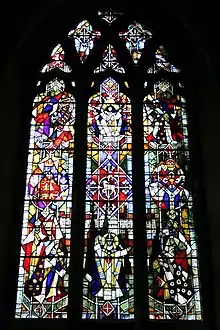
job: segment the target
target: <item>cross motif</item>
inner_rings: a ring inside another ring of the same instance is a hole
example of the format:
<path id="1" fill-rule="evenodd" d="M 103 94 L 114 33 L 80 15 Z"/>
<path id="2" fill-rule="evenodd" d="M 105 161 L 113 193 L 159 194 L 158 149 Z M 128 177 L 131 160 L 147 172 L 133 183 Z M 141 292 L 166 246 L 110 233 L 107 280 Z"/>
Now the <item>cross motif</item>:
<path id="1" fill-rule="evenodd" d="M 182 317 L 181 316 L 183 313 L 183 311 L 179 306 L 175 305 L 170 313 L 176 318 Z"/>
<path id="2" fill-rule="evenodd" d="M 110 302 L 109 301 L 105 303 L 104 303 L 102 307 L 102 310 L 105 315 L 108 316 L 114 311 L 114 308 Z"/>

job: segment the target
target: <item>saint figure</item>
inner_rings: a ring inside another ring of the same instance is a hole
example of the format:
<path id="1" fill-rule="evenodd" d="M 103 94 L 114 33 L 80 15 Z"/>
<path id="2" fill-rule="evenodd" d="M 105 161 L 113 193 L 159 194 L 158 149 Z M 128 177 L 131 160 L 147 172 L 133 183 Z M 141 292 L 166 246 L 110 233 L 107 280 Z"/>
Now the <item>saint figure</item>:
<path id="1" fill-rule="evenodd" d="M 123 270 L 124 262 L 124 258 L 128 253 L 130 247 L 123 249 L 119 243 L 119 239 L 117 235 L 113 233 L 109 232 L 102 236 L 98 235 L 95 239 L 94 249 L 95 253 L 95 262 L 97 267 L 98 275 L 98 279 L 93 280 L 94 274 L 86 276 L 88 280 L 92 281 L 93 291 L 94 295 L 106 301 L 110 301 L 120 297 L 128 290 L 129 286 L 126 282 L 125 277 Z"/>

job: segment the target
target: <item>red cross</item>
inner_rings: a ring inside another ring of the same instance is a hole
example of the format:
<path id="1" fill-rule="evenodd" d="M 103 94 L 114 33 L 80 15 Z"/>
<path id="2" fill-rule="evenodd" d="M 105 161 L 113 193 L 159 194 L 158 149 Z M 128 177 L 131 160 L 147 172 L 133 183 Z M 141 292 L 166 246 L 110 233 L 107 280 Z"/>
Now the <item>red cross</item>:
<path id="1" fill-rule="evenodd" d="M 113 312 L 114 308 L 110 302 L 108 301 L 109 302 L 104 303 L 102 307 L 102 310 L 105 315 L 108 316 Z"/>

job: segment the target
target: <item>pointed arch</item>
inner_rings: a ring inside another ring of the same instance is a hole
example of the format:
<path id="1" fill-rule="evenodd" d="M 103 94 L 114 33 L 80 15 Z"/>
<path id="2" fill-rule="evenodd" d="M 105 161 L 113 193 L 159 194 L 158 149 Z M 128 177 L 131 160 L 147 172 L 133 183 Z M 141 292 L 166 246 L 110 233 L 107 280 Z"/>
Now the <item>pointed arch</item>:
<path id="1" fill-rule="evenodd" d="M 98 66 L 93 67 L 91 77 L 87 76 L 88 81 L 92 80 L 90 98 L 88 102 L 87 162 L 86 169 L 85 234 L 83 296 L 82 317 L 89 319 L 131 319 L 135 318 L 134 293 L 134 257 L 133 246 L 135 242 L 133 235 L 132 147 L 132 102 L 136 96 L 134 90 L 136 72 L 140 72 L 138 65 L 145 68 L 146 76 L 142 86 L 146 89 L 143 114 L 144 141 L 146 196 L 146 236 L 149 292 L 148 303 L 150 319 L 201 319 L 198 273 L 197 250 L 192 218 L 192 204 L 189 187 L 186 183 L 188 154 L 187 125 L 184 100 L 179 92 L 182 86 L 163 78 L 163 73 L 180 73 L 179 69 L 169 63 L 167 54 L 162 46 L 154 50 L 155 62 L 149 67 L 142 65 L 147 57 L 148 46 L 155 35 L 135 20 L 129 27 L 127 32 L 119 32 L 117 36 L 125 41 L 119 48 L 119 60 L 109 41 Z M 27 181 L 35 195 L 29 199 L 33 205 L 38 201 L 37 207 L 44 205 L 52 205 L 51 215 L 39 220 L 50 223 L 46 226 L 38 221 L 36 228 L 30 219 L 25 234 L 27 238 L 22 247 L 22 254 L 27 253 L 28 268 L 21 260 L 19 280 L 20 289 L 17 300 L 17 317 L 37 318 L 56 317 L 67 317 L 68 276 L 65 267 L 68 267 L 69 250 L 62 241 L 70 240 L 70 228 L 59 229 L 62 217 L 71 219 L 71 210 L 68 215 L 62 210 L 58 222 L 52 214 L 55 210 L 53 201 L 61 194 L 63 198 L 61 204 L 69 197 L 68 208 L 72 207 L 71 193 L 73 168 L 73 145 L 69 147 L 69 135 L 59 123 L 68 120 L 69 111 L 75 103 L 74 97 L 70 95 L 69 110 L 59 113 L 58 109 L 63 108 L 54 103 L 58 94 L 66 93 L 63 82 L 58 78 L 47 84 L 45 93 L 51 108 L 52 124 L 46 124 L 48 130 L 54 131 L 47 140 L 43 137 L 41 143 L 55 144 L 48 158 L 39 161 L 37 173 L 27 173 Z M 97 39 L 107 38 L 101 31 L 94 30 L 88 20 L 83 20 L 67 35 L 80 59 L 81 68 L 94 53 Z M 164 260 L 161 256 L 173 244 L 178 251 L 175 255 L 175 264 L 168 260 L 170 274 L 176 264 L 181 270 L 181 274 L 190 289 L 189 299 L 179 292 L 180 286 L 176 285 L 176 295 L 171 297 L 171 284 Z M 51 53 L 52 61 L 44 66 L 42 73 L 49 72 L 57 68 L 66 73 L 72 73 L 72 68 L 64 62 L 64 49 L 59 43 Z M 160 180 L 160 170 L 169 177 L 174 175 L 179 185 L 175 192 L 172 187 L 165 191 Z M 37 101 L 43 112 L 39 117 L 40 134 L 45 134 L 45 128 L 41 127 L 50 115 L 49 111 L 43 102 Z M 42 190 L 42 183 L 53 187 L 54 191 L 51 201 L 46 202 L 41 198 L 46 192 Z M 98 15 L 111 27 L 119 18 L 111 12 Z M 34 258 L 29 254 L 30 249 L 37 251 L 36 245 L 40 242 L 44 258 L 39 254 Z M 59 148 L 63 150 L 61 160 L 51 158 L 51 153 L 57 153 Z M 131 64 L 123 63 L 123 55 L 127 52 L 131 59 Z M 59 251 L 56 256 L 52 253 L 47 257 L 47 251 L 53 251 L 53 243 Z M 52 308 L 47 310 L 47 303 L 42 304 L 43 298 Z M 35 304 L 27 303 L 31 295 Z M 159 243 L 157 251 L 153 253 L 153 248 Z M 164 135 L 161 139 L 161 129 L 163 125 Z M 67 190 L 70 195 L 66 196 L 62 189 Z M 73 122 L 66 125 L 72 130 Z M 160 124 L 159 116 L 163 117 L 163 123 Z M 33 175 L 38 174 L 39 183 Z M 157 74 L 162 75 L 161 79 L 157 80 Z M 65 161 L 68 168 L 63 171 Z M 173 221 L 178 216 L 181 221 Z M 174 153 L 178 156 L 173 160 Z M 129 88 L 129 93 L 123 92 Z"/>

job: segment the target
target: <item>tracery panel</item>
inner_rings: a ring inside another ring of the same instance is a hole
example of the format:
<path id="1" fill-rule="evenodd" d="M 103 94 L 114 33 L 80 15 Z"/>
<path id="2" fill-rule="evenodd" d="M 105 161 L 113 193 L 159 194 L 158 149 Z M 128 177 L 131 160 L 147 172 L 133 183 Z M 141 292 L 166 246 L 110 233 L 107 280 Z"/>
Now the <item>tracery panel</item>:
<path id="1" fill-rule="evenodd" d="M 68 33 L 69 38 L 73 39 L 74 40 L 75 48 L 79 56 L 82 63 L 84 63 L 88 57 L 94 46 L 94 43 L 95 39 L 100 38 L 101 34 L 100 31 L 97 31 L 92 28 L 91 24 L 87 20 L 83 20 L 77 25 L 76 29 L 72 30 Z"/>
<path id="2" fill-rule="evenodd" d="M 128 26 L 128 30 L 124 32 L 124 31 L 119 33 L 119 35 L 122 39 L 126 41 L 126 47 L 130 54 L 135 65 L 137 65 L 141 57 L 143 51 L 147 43 L 152 36 L 151 32 L 147 30 L 144 30 L 143 26 L 139 23 L 138 22 L 134 22 Z"/>
<path id="3" fill-rule="evenodd" d="M 132 319 L 134 315 L 133 268 L 133 218 L 131 152 L 131 107 L 129 98 L 119 91 L 119 84 L 111 77 L 103 81 L 100 87 L 100 92 L 92 96 L 89 101 L 88 116 L 88 133 L 87 140 L 88 144 L 86 176 L 87 176 L 86 189 L 85 248 L 84 263 L 85 274 L 83 292 L 83 318 L 96 319 Z"/>
<path id="4" fill-rule="evenodd" d="M 112 9 L 107 10 L 109 11 L 104 12 L 98 11 L 98 15 L 110 25 L 120 16 L 123 15 L 122 13 L 113 11 Z"/>
<path id="5" fill-rule="evenodd" d="M 75 98 L 65 91 L 64 82 L 56 79 L 47 83 L 45 91 L 34 98 L 30 134 L 28 162 L 27 167 L 25 200 L 24 205 L 19 273 L 18 278 L 16 313 L 16 318 L 67 318 L 69 276 L 68 273 L 71 233 L 72 187 L 74 141 Z"/>
<path id="6" fill-rule="evenodd" d="M 65 53 L 62 46 L 59 43 L 53 50 L 51 54 L 51 61 L 45 65 L 43 67 L 41 71 L 42 73 L 51 71 L 52 70 L 56 68 L 66 73 L 70 73 L 72 70 L 70 66 L 65 63 Z"/>

